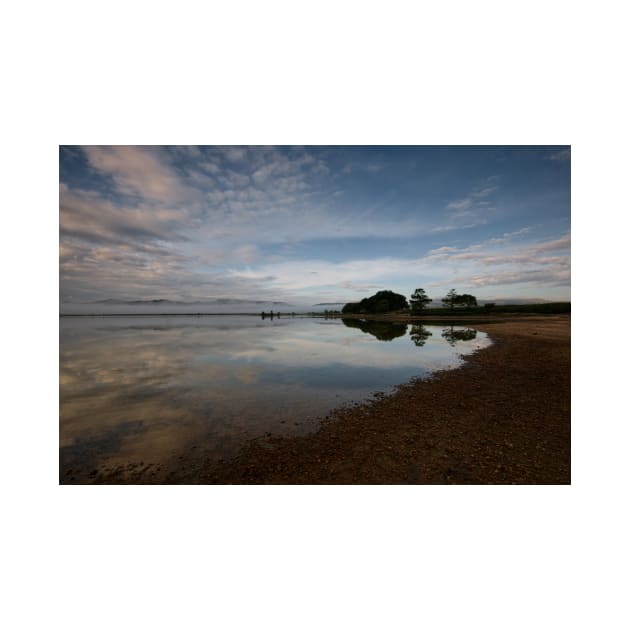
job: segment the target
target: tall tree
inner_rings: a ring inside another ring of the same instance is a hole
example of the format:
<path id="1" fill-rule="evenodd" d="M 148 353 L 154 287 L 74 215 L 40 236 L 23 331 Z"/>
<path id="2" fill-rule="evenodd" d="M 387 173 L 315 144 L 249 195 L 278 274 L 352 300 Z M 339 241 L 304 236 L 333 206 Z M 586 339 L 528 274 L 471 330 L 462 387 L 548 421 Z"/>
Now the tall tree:
<path id="1" fill-rule="evenodd" d="M 411 308 L 412 313 L 420 313 L 424 309 L 426 305 L 432 302 L 432 299 L 428 298 L 424 289 L 420 288 L 417 288 L 410 298 L 410 302 Z"/>
<path id="2" fill-rule="evenodd" d="M 459 297 L 455 290 L 451 289 L 448 293 L 442 300 L 443 305 L 450 308 L 452 312 L 455 306 L 458 302 Z"/>

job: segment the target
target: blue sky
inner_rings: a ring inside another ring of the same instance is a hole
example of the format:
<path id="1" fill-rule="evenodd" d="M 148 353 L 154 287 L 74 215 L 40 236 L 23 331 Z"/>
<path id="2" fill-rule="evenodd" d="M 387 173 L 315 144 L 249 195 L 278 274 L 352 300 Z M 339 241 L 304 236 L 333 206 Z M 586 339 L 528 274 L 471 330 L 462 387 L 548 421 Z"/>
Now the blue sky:
<path id="1" fill-rule="evenodd" d="M 104 299 L 166 299 L 188 301 L 226 298 L 285 301 L 295 305 L 355 301 L 383 288 L 408 295 L 421 286 L 437 302 L 451 288 L 485 299 L 570 299 L 570 147 L 151 147 L 60 147 L 60 302 L 86 302 Z"/>

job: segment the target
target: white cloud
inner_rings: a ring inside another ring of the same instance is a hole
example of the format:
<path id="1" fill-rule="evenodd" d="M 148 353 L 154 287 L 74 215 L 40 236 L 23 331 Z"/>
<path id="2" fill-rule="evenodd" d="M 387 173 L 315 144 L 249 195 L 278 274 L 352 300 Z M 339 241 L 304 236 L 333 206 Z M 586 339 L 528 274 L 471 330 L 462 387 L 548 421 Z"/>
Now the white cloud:
<path id="1" fill-rule="evenodd" d="M 463 199 L 450 202 L 447 206 L 448 209 L 454 209 L 458 210 L 470 208 L 473 204 L 473 199 L 469 197 Z"/>
<path id="2" fill-rule="evenodd" d="M 480 200 L 493 194 L 498 188 L 494 183 L 499 179 L 495 176 L 489 176 L 481 187 L 473 191 L 463 198 L 450 201 L 446 206 L 446 210 L 453 211 L 446 215 L 446 221 L 432 229 L 433 232 L 442 232 L 451 231 L 459 229 L 467 229 L 488 223 L 487 215 L 495 208 L 490 207 L 490 202 Z"/>
<path id="3" fill-rule="evenodd" d="M 477 198 L 485 197 L 491 194 L 497 190 L 497 186 L 488 186 L 484 188 L 471 194 L 472 197 Z"/>
<path id="4" fill-rule="evenodd" d="M 206 291 L 231 295 L 243 293 L 281 298 L 300 282 L 282 284 L 270 272 L 235 275 L 219 270 L 224 265 L 257 265 L 260 261 L 260 247 L 265 244 L 285 244 L 320 238 L 368 237 L 406 237 L 429 229 L 414 217 L 397 222 L 384 215 L 362 211 L 337 213 L 332 196 L 318 200 L 311 196 L 311 178 L 326 176 L 316 159 L 298 152 L 285 155 L 270 151 L 252 158 L 249 171 L 224 168 L 210 177 L 217 155 L 203 153 L 203 170 L 188 166 L 176 172 L 169 167 L 168 157 L 156 151 L 133 147 L 87 148 L 85 155 L 94 171 L 114 182 L 113 191 L 125 196 L 103 195 L 93 190 L 82 190 L 60 184 L 60 286 L 62 294 L 94 299 L 115 296 L 179 299 Z M 269 182 L 255 184 L 249 174 L 267 164 Z M 189 153 L 187 148 L 177 148 L 179 152 Z M 199 198 L 203 191 L 206 201 L 202 203 Z"/>
<path id="5" fill-rule="evenodd" d="M 505 271 L 490 273 L 456 276 L 451 279 L 452 284 L 456 284 L 463 285 L 468 287 L 481 288 L 488 286 L 535 283 L 537 287 L 546 286 L 564 286 L 570 284 L 570 271 L 561 269 L 546 270 L 536 269 L 531 270 Z"/>
<path id="6" fill-rule="evenodd" d="M 532 229 L 529 225 L 516 231 L 508 233 L 504 233 L 502 236 L 489 239 L 489 243 L 495 243 L 493 244 L 503 243 L 511 240 L 515 238 L 520 237 L 532 231 Z"/>
<path id="7" fill-rule="evenodd" d="M 459 249 L 448 247 L 433 250 L 428 253 L 425 260 L 449 270 L 447 284 L 458 284 L 476 288 L 493 285 L 503 285 L 535 282 L 539 285 L 557 286 L 570 284 L 570 250 L 570 235 L 566 234 L 560 238 L 544 242 L 530 241 L 515 247 L 514 241 L 530 232 L 532 228 L 526 227 L 516 231 Z M 444 287 L 444 279 L 431 282 L 429 286 Z M 554 256 L 545 256 L 545 252 L 559 252 Z"/>
<path id="8" fill-rule="evenodd" d="M 287 245 L 318 239 L 369 238 L 404 238 L 465 229 L 488 222 L 489 199 L 497 189 L 496 178 L 488 178 L 465 198 L 449 201 L 441 221 L 424 214 L 397 219 L 389 206 L 393 196 L 370 208 L 349 205 L 338 193 L 320 194 L 322 180 L 332 189 L 325 164 L 301 150 L 286 152 L 232 146 L 216 150 L 181 147 L 162 152 L 151 147 L 87 147 L 84 151 L 91 169 L 113 183 L 110 195 L 60 185 L 60 274 L 62 293 L 100 298 L 123 294 L 133 298 L 158 297 L 177 299 L 214 295 L 283 299 L 305 293 L 344 300 L 351 294 L 385 288 L 427 286 L 448 287 L 456 282 L 467 283 L 470 288 L 505 282 L 566 282 L 569 275 L 570 235 L 542 242 L 525 241 L 532 231 L 528 226 L 460 249 L 449 242 L 419 257 L 358 259 L 336 264 L 326 260 L 287 261 Z M 184 157 L 176 170 L 171 161 L 177 153 Z M 272 256 L 265 250 L 274 245 Z"/>

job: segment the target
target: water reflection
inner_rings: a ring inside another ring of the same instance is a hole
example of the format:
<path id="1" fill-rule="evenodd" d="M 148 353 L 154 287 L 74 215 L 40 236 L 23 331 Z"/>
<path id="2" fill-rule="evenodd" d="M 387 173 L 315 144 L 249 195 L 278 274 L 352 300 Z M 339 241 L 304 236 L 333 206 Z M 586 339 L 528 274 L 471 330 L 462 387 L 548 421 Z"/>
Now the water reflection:
<path id="1" fill-rule="evenodd" d="M 443 329 L 441 335 L 451 346 L 455 346 L 457 342 L 474 340 L 477 335 L 477 331 L 469 328 L 461 329 L 455 329 L 453 325 L 448 328 Z"/>
<path id="2" fill-rule="evenodd" d="M 431 332 L 423 325 L 415 324 L 411 326 L 410 337 L 415 345 L 418 347 L 424 346 L 428 338 L 432 336 L 432 332 Z"/>
<path id="3" fill-rule="evenodd" d="M 459 356 L 488 343 L 483 332 L 474 337 L 451 335 L 449 339 L 440 335 L 440 327 L 412 326 L 410 344 L 405 323 L 369 322 L 291 318 L 275 319 L 243 316 L 187 317 L 93 317 L 60 319 L 60 463 L 62 480 L 83 480 L 76 473 L 127 464 L 152 465 L 156 481 L 178 466 L 180 456 L 194 449 L 213 460 L 234 456 L 245 440 L 267 434 L 301 435 L 316 428 L 318 419 L 339 404 L 365 399 L 375 390 L 386 390 L 413 377 L 420 377 L 460 362 Z M 456 350 L 449 345 L 454 338 L 459 343 Z"/>
<path id="4" fill-rule="evenodd" d="M 397 322 L 375 321 L 355 319 L 342 319 L 345 326 L 358 329 L 373 336 L 382 341 L 390 341 L 398 337 L 405 335 L 407 331 L 407 324 Z"/>

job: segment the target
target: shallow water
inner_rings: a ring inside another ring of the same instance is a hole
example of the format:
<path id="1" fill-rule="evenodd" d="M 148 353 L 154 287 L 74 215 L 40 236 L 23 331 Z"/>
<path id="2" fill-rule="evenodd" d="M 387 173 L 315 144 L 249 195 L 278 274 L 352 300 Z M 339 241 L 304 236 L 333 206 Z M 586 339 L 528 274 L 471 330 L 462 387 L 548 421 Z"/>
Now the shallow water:
<path id="1" fill-rule="evenodd" d="M 316 429 L 319 420 L 336 406 L 366 399 L 376 391 L 387 391 L 413 377 L 427 377 L 432 371 L 460 365 L 460 356 L 490 344 L 486 334 L 465 327 L 425 326 L 317 318 L 262 319 L 251 316 L 60 317 L 60 477 L 67 482 L 88 471 L 133 463 L 151 464 L 163 472 L 177 466 L 178 458 L 196 448 L 206 459 L 223 459 L 234 455 L 245 441 L 262 435 L 300 435 Z"/>

